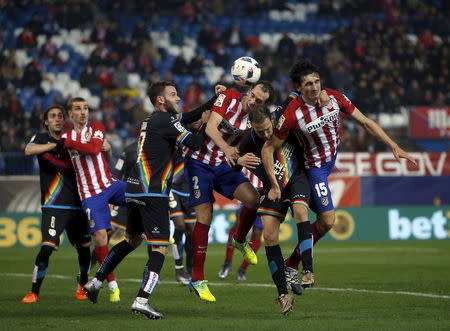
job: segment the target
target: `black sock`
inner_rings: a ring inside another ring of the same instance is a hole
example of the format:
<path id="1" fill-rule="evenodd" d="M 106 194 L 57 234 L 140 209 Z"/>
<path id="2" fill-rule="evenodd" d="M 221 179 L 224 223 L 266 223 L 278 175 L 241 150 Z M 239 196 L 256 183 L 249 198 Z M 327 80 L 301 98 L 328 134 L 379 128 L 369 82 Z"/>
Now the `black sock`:
<path id="1" fill-rule="evenodd" d="M 173 237 L 177 249 L 178 255 L 178 256 L 175 260 L 175 267 L 178 269 L 177 267 L 181 268 L 183 265 L 183 242 L 182 242 L 184 231 L 179 230 L 175 229 Z"/>
<path id="2" fill-rule="evenodd" d="M 114 246 L 109 252 L 96 274 L 96 278 L 102 282 L 106 279 L 107 275 L 111 273 L 124 258 L 135 249 L 135 248 L 130 245 L 125 239 Z"/>
<path id="3" fill-rule="evenodd" d="M 146 266 L 144 268 L 142 284 L 137 296 L 139 297 L 148 298 L 152 292 L 158 281 L 161 270 L 164 263 L 165 256 L 161 253 L 157 251 L 152 251 L 152 252 Z"/>
<path id="4" fill-rule="evenodd" d="M 192 243 L 192 239 L 190 235 L 186 235 L 185 243 L 184 245 L 184 249 L 186 253 L 186 269 L 189 274 L 192 275 L 193 263 L 193 256 Z"/>
<path id="5" fill-rule="evenodd" d="M 76 250 L 77 248 L 79 265 L 80 269 L 79 284 L 82 285 L 86 284 L 88 280 L 88 274 L 90 263 L 91 256 L 89 245 L 88 247 L 78 246 L 77 244 Z"/>
<path id="6" fill-rule="evenodd" d="M 276 245 L 274 246 L 267 246 L 265 247 L 268 264 L 270 272 L 272 276 L 273 281 L 277 288 L 279 295 L 288 293 L 287 288 L 285 276 L 284 266 L 284 262 L 280 246 Z"/>
<path id="7" fill-rule="evenodd" d="M 313 246 L 312 227 L 309 221 L 305 221 L 307 222 L 302 222 L 297 224 L 298 237 L 299 245 L 299 250 L 302 258 L 302 262 L 303 270 L 308 270 L 313 272 L 312 248 Z"/>
<path id="8" fill-rule="evenodd" d="M 40 249 L 40 250 L 35 260 L 35 265 L 32 278 L 32 287 L 31 291 L 38 295 L 40 290 L 41 285 L 45 277 L 49 262 L 49 258 L 53 251 L 53 247 L 48 246 L 43 244 Z"/>

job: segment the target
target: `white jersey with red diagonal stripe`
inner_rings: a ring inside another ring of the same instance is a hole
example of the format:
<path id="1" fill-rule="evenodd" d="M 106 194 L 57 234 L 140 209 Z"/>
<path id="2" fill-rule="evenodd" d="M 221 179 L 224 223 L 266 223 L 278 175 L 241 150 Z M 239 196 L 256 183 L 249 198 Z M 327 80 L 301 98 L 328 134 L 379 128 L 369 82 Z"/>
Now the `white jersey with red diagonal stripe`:
<path id="1" fill-rule="evenodd" d="M 305 163 L 306 168 L 318 168 L 335 158 L 340 141 L 338 132 L 339 128 L 340 112 L 350 114 L 354 111 L 355 107 L 347 97 L 340 92 L 330 89 L 325 89 L 331 100 L 326 106 L 322 107 L 307 104 L 300 96 L 290 103 L 279 120 L 275 133 L 280 139 L 286 139 L 290 131 L 294 130 L 298 133 L 304 149 Z"/>
<path id="2" fill-rule="evenodd" d="M 244 167 L 242 170 L 242 171 L 249 180 L 252 185 L 259 191 L 263 189 L 263 184 L 261 180 L 254 174 Z"/>
<path id="3" fill-rule="evenodd" d="M 109 165 L 106 157 L 106 153 L 101 151 L 96 154 L 84 154 L 73 148 L 68 148 L 71 158 L 72 163 L 76 173 L 78 190 L 80 197 L 82 200 L 93 196 L 100 193 L 110 186 L 114 182 L 116 181 L 110 172 Z M 70 130 L 65 134 L 70 139 L 78 143 L 85 144 L 89 143 L 93 139 L 99 139 L 103 142 L 105 131 L 104 127 L 101 123 L 95 122 L 89 122 L 82 131 L 77 133 L 75 130 Z"/>
<path id="4" fill-rule="evenodd" d="M 218 96 L 216 102 L 211 110 L 224 117 L 218 128 L 224 140 L 231 146 L 237 146 L 245 134 L 251 127 L 248 115 L 242 108 L 241 98 L 246 94 L 244 94 L 234 90 L 227 90 Z M 197 152 L 190 149 L 186 149 L 186 156 L 204 163 L 215 166 L 227 161 L 224 152 L 213 142 L 211 138 L 207 137 L 204 142 L 202 147 Z"/>

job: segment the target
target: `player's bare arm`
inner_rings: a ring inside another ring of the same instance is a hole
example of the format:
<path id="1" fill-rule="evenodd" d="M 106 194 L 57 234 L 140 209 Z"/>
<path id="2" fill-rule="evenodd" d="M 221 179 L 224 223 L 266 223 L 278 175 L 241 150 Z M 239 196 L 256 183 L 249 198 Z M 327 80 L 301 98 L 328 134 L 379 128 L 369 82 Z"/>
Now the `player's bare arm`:
<path id="1" fill-rule="evenodd" d="M 219 84 L 218 84 L 214 87 L 215 93 L 216 97 L 217 96 L 224 92 L 227 89 L 226 86 Z"/>
<path id="2" fill-rule="evenodd" d="M 102 151 L 106 152 L 109 160 L 112 158 L 112 148 L 110 143 L 105 139 L 102 146 Z"/>
<path id="3" fill-rule="evenodd" d="M 264 145 L 261 152 L 262 161 L 265 169 L 266 173 L 271 185 L 271 189 L 268 193 L 268 198 L 273 201 L 279 200 L 281 197 L 281 191 L 279 187 L 278 182 L 275 177 L 274 163 L 273 154 L 275 150 L 280 149 L 284 141 L 279 138 L 275 135 L 272 136 Z"/>
<path id="4" fill-rule="evenodd" d="M 218 129 L 218 127 L 223 119 L 223 117 L 216 112 L 212 112 L 206 126 L 206 134 L 212 139 L 214 143 L 216 143 L 225 154 L 227 158 L 231 165 L 235 165 L 235 160 L 239 157 L 238 152 L 239 154 L 238 148 L 229 146 L 226 142 L 222 137 Z"/>
<path id="5" fill-rule="evenodd" d="M 36 155 L 44 153 L 52 150 L 57 147 L 57 144 L 52 142 L 53 143 L 41 144 L 29 144 L 26 146 L 24 151 L 25 155 Z"/>
<path id="6" fill-rule="evenodd" d="M 411 162 L 415 165 L 417 164 L 415 159 L 401 148 L 399 147 L 397 143 L 393 141 L 379 125 L 373 120 L 365 116 L 359 109 L 355 107 L 355 109 L 351 115 L 350 115 L 356 122 L 362 126 L 371 134 L 391 148 L 393 154 L 396 160 L 400 162 L 400 158 L 405 158 Z"/>

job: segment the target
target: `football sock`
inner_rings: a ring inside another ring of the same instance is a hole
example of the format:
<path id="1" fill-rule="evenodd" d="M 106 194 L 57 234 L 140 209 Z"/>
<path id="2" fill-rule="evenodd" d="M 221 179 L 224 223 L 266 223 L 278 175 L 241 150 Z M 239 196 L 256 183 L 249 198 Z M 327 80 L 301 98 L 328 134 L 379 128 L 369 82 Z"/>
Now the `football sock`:
<path id="1" fill-rule="evenodd" d="M 302 259 L 302 258 L 299 251 L 299 247 L 297 245 L 294 250 L 287 260 L 286 261 L 286 266 L 296 269 L 298 269 L 300 263 Z M 316 221 L 316 222 L 312 223 L 311 225 L 313 240 L 313 245 L 315 245 L 326 233 L 325 234 L 321 234 Z"/>
<path id="2" fill-rule="evenodd" d="M 80 271 L 80 276 L 79 281 L 80 285 L 82 285 L 86 284 L 88 280 L 88 276 L 90 261 L 91 255 L 90 251 L 90 247 L 84 247 L 80 245 L 77 245 L 76 249 L 78 253 L 78 259 Z"/>
<path id="3" fill-rule="evenodd" d="M 250 246 L 253 250 L 255 253 L 259 250 L 261 243 L 261 237 L 257 238 L 251 239 Z M 245 260 L 244 259 L 240 267 L 240 268 L 245 269 L 248 267 L 249 263 Z"/>
<path id="4" fill-rule="evenodd" d="M 107 278 L 109 283 L 110 282 L 115 279 L 110 279 L 106 276 L 111 274 L 112 272 L 117 266 L 124 258 L 126 256 L 134 250 L 133 246 L 129 245 L 127 241 L 123 240 L 114 246 L 104 260 L 95 276 L 99 281 L 103 282 Z M 107 250 L 107 246 L 103 246 L 106 248 Z"/>
<path id="5" fill-rule="evenodd" d="M 148 298 L 150 294 L 151 294 L 159 279 L 159 275 L 163 266 L 165 258 L 163 254 L 157 251 L 152 251 L 146 266 L 144 267 L 143 278 L 142 284 L 137 296 L 149 299 Z"/>
<path id="6" fill-rule="evenodd" d="M 174 244 L 172 244 L 172 248 L 175 262 L 175 269 L 179 269 L 183 268 L 183 254 L 182 256 L 183 245 L 182 241 L 183 231 L 182 231 L 175 229 L 173 237 L 174 241 Z"/>
<path id="7" fill-rule="evenodd" d="M 201 223 L 197 221 L 194 228 L 193 233 L 192 239 L 193 243 L 193 270 L 192 281 L 204 280 L 204 264 L 205 262 L 208 243 L 208 234 L 210 226 Z"/>
<path id="8" fill-rule="evenodd" d="M 226 248 L 225 262 L 231 262 L 233 258 L 234 247 L 232 243 L 232 239 L 234 235 L 236 232 L 236 228 L 234 225 L 231 229 L 230 227 L 227 243 Z"/>
<path id="9" fill-rule="evenodd" d="M 256 219 L 257 215 L 256 212 L 258 211 L 255 209 L 251 209 L 245 206 L 243 206 L 240 211 L 239 216 L 239 220 L 237 229 L 234 238 L 237 242 L 241 243 L 245 242 L 247 235 L 252 227 Z"/>
<path id="10" fill-rule="evenodd" d="M 268 264 L 269 268 L 273 281 L 277 288 L 279 295 L 288 293 L 287 288 L 285 276 L 283 256 L 282 255 L 281 249 L 279 245 L 273 246 L 267 246 L 265 247 Z"/>
<path id="11" fill-rule="evenodd" d="M 38 254 L 35 260 L 35 264 L 32 277 L 32 287 L 31 291 L 38 295 L 40 290 L 41 285 L 45 277 L 47 270 L 49 262 L 49 258 L 53 251 L 53 247 L 45 245 L 42 245 Z"/>
<path id="12" fill-rule="evenodd" d="M 311 228 L 312 226 L 313 244 L 314 246 L 328 231 L 324 232 L 326 233 L 321 233 L 321 231 L 318 226 L 317 221 L 313 223 L 312 222 Z"/>
<path id="13" fill-rule="evenodd" d="M 299 241 L 299 246 L 301 257 L 303 268 L 303 270 L 308 270 L 313 272 L 312 251 L 313 243 L 312 232 L 312 228 L 310 222 L 306 221 L 307 222 L 302 222 L 297 224 L 297 229 Z"/>
<path id="14" fill-rule="evenodd" d="M 186 234 L 185 245 L 184 243 L 184 248 L 186 255 L 186 269 L 189 274 L 192 274 L 193 262 L 193 256 L 192 243 L 192 239 L 190 235 L 188 234 Z"/>

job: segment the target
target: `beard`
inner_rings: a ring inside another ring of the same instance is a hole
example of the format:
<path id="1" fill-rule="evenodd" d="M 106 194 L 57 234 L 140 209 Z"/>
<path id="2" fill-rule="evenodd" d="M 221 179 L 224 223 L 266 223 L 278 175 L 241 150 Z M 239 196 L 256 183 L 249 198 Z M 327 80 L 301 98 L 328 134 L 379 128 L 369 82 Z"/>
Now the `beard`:
<path id="1" fill-rule="evenodd" d="M 176 109 L 173 104 L 169 102 L 166 100 L 165 99 L 164 106 L 167 111 L 168 112 L 174 115 L 177 115 L 178 113 Z"/>

